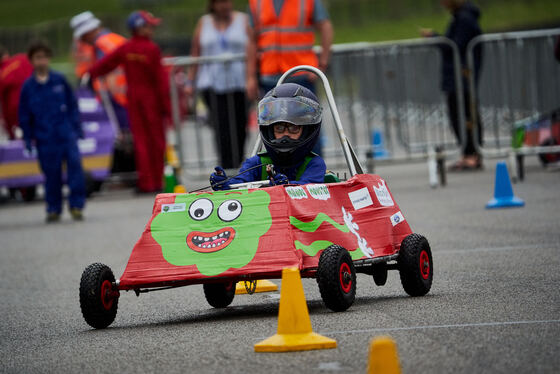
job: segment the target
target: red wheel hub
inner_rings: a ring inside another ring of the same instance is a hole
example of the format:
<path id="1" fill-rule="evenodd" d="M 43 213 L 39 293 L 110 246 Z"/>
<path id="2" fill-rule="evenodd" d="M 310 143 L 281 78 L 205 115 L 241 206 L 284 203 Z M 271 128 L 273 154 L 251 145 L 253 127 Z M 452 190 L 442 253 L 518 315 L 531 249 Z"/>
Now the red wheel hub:
<path id="1" fill-rule="evenodd" d="M 352 285 L 352 274 L 350 268 L 350 266 L 346 263 L 342 263 L 340 267 L 339 275 L 341 288 L 345 293 L 349 293 L 351 291 Z"/>
<path id="2" fill-rule="evenodd" d="M 420 272 L 421 274 L 423 279 L 426 280 L 429 278 L 431 269 L 430 268 L 430 263 L 428 254 L 424 249 L 420 254 L 420 262 L 419 260 Z"/>
<path id="3" fill-rule="evenodd" d="M 106 280 L 102 283 L 101 288 L 101 296 L 100 294 L 102 304 L 103 306 L 106 310 L 110 310 L 113 304 L 115 296 L 113 291 L 111 282 L 108 280 Z"/>

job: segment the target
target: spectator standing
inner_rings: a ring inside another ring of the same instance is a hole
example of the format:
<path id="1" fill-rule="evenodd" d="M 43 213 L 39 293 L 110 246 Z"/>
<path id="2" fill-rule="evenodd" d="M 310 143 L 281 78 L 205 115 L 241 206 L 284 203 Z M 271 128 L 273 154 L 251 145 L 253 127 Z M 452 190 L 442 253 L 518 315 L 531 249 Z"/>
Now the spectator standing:
<path id="1" fill-rule="evenodd" d="M 80 155 L 76 139 L 83 137 L 76 97 L 63 75 L 49 69 L 50 60 L 52 53 L 49 47 L 40 41 L 29 46 L 28 57 L 34 68 L 32 76 L 26 80 L 22 88 L 19 106 L 19 115 L 20 125 L 23 131 L 26 148 L 28 152 L 33 152 L 33 142 L 36 147 L 40 166 L 45 177 L 45 198 L 47 205 L 47 222 L 59 222 L 62 211 L 62 163 L 66 164 L 67 183 L 70 189 L 69 202 L 70 211 L 74 220 L 83 220 L 82 210 L 84 206 L 86 193 L 85 184 Z"/>
<path id="2" fill-rule="evenodd" d="M 18 108 L 21 89 L 25 81 L 32 75 L 33 67 L 25 54 L 17 54 L 11 57 L 6 49 L 0 48 L 0 53 L 1 57 L 0 64 L 0 96 L 1 114 L 3 118 L 3 123 L 9 139 L 16 139 L 15 129 L 18 125 Z"/>
<path id="3" fill-rule="evenodd" d="M 89 69 L 94 63 L 96 59 L 95 56 L 95 48 L 92 46 L 78 39 L 79 40 L 74 39 L 72 45 L 71 57 L 75 64 L 75 70 L 74 68 L 75 75 L 79 80 Z"/>
<path id="4" fill-rule="evenodd" d="M 257 99 L 259 87 L 263 95 L 273 88 L 282 74 L 289 69 L 298 65 L 311 65 L 325 71 L 328 66 L 334 31 L 327 12 L 321 0 L 250 0 L 248 13 L 250 26 L 249 39 L 247 50 L 247 93 L 251 100 Z M 315 92 L 313 81 L 308 75 L 298 75 L 293 81 Z M 320 34 L 322 51 L 318 59 L 312 48 L 315 42 L 315 30 Z"/>
<path id="5" fill-rule="evenodd" d="M 220 157 L 220 164 L 226 168 L 237 168 L 243 159 L 247 120 L 247 100 L 245 92 L 246 76 L 245 62 L 239 61 L 221 63 L 205 63 L 199 67 L 195 65 L 190 68 L 187 75 L 187 84 L 184 92 L 189 96 L 193 96 L 193 82 L 196 82 L 196 88 L 201 94 L 209 110 L 211 122 L 215 131 L 215 137 Z M 246 51 L 248 36 L 248 23 L 246 15 L 233 9 L 232 0 L 208 0 L 208 14 L 201 17 L 196 27 L 192 41 L 191 55 L 195 57 L 202 56 L 215 56 L 229 53 L 234 54 L 241 54 Z"/>
<path id="6" fill-rule="evenodd" d="M 79 58 L 84 56 L 85 60 L 80 61 L 82 65 L 78 72 L 83 75 L 91 65 L 116 49 L 127 41 L 126 38 L 107 29 L 102 27 L 101 21 L 93 15 L 91 11 L 86 11 L 75 16 L 70 20 L 70 25 L 74 31 L 73 36 L 78 48 L 81 47 Z M 124 71 L 119 67 L 109 74 L 106 75 L 104 81 L 95 80 L 93 86 L 96 92 L 104 90 L 109 93 L 111 103 L 118 122 L 121 129 L 129 129 L 129 121 L 127 111 L 127 84 Z M 81 46 L 82 42 L 93 47 L 94 58 L 87 67 L 88 53 L 87 47 Z"/>
<path id="7" fill-rule="evenodd" d="M 477 47 L 474 51 L 474 72 L 468 71 L 466 54 L 468 45 L 471 40 L 482 33 L 478 20 L 480 16 L 480 10 L 468 0 L 441 0 L 441 4 L 451 13 L 452 19 L 446 30 L 445 36 L 457 44 L 460 56 L 463 81 L 463 93 L 458 93 L 455 84 L 453 54 L 450 48 L 442 47 L 442 90 L 446 93 L 450 122 L 459 143 L 462 137 L 460 127 L 459 114 L 457 106 L 457 94 L 463 94 L 466 124 L 466 145 L 463 151 L 463 158 L 451 166 L 451 170 L 472 170 L 482 168 L 482 159 L 474 144 L 474 129 L 473 116 L 477 116 L 476 125 L 478 144 L 482 144 L 483 135 L 481 122 L 477 108 L 475 113 L 471 113 L 470 97 L 468 80 L 469 74 L 475 73 L 475 82 L 478 82 L 479 74 L 482 61 L 481 49 Z M 438 36 L 432 29 L 421 29 L 420 34 L 425 37 Z"/>
<path id="8" fill-rule="evenodd" d="M 123 66 L 128 85 L 127 96 L 130 125 L 134 140 L 135 160 L 138 176 L 137 191 L 141 193 L 159 192 L 162 188 L 165 145 L 164 119 L 170 117 L 169 88 L 168 79 L 162 66 L 160 48 L 151 40 L 156 27 L 162 21 L 148 12 L 140 10 L 131 13 L 127 20 L 127 25 L 133 34 L 131 39 L 121 45 L 95 64 L 89 71 L 91 79 L 103 76 L 119 66 Z"/>

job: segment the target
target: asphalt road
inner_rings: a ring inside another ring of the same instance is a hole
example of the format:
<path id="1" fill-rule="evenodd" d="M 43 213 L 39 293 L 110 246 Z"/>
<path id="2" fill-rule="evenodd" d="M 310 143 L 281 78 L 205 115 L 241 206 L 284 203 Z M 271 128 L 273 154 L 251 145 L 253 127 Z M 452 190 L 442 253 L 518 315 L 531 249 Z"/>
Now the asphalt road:
<path id="1" fill-rule="evenodd" d="M 106 192 L 88 202 L 85 222 L 73 223 L 67 214 L 61 224 L 45 225 L 42 203 L 27 204 L 10 203 L 0 206 L 0 371 L 9 372 L 211 373 L 296 373 L 365 372 L 370 339 L 380 335 L 390 335 L 397 343 L 403 373 L 560 373 L 560 173 L 543 171 L 534 160 L 529 162 L 526 182 L 514 185 L 515 193 L 526 201 L 525 208 L 490 211 L 483 209 L 493 192 L 495 161 L 489 161 L 483 172 L 449 175 L 449 186 L 433 190 L 428 187 L 426 166 L 421 164 L 380 167 L 377 172 L 384 177 L 412 228 L 429 239 L 433 252 L 435 273 L 432 291 L 426 297 L 410 298 L 403 292 L 397 273 L 391 272 L 386 286 L 376 287 L 369 276 L 358 275 L 357 301 L 347 312 L 333 313 L 323 307 L 315 280 L 303 280 L 314 331 L 338 340 L 336 349 L 276 354 L 253 353 L 253 344 L 276 333 L 279 293 L 238 296 L 226 310 L 214 310 L 205 301 L 200 285 L 136 296 L 132 293 L 122 293 L 116 320 L 107 330 L 93 330 L 82 320 L 78 300 L 78 289 L 81 273 L 88 264 L 99 261 L 111 266 L 117 277 L 122 274 L 132 247 L 141 234 L 152 208 L 152 196 L 137 198 L 129 191 Z"/>

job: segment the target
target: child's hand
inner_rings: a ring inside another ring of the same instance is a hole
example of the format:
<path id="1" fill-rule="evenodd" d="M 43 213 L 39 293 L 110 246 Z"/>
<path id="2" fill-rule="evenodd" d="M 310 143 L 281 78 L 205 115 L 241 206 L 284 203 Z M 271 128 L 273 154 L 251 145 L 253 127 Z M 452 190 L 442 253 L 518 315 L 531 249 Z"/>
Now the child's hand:
<path id="1" fill-rule="evenodd" d="M 210 182 L 213 189 L 214 190 L 222 190 L 229 189 L 229 184 L 225 181 L 227 180 L 227 176 L 224 169 L 220 166 L 216 166 L 215 168 L 215 172 L 211 174 L 210 178 Z"/>
<path id="2" fill-rule="evenodd" d="M 271 181 L 273 185 L 276 185 L 289 184 L 289 180 L 288 178 L 285 174 L 277 173 L 272 177 Z"/>

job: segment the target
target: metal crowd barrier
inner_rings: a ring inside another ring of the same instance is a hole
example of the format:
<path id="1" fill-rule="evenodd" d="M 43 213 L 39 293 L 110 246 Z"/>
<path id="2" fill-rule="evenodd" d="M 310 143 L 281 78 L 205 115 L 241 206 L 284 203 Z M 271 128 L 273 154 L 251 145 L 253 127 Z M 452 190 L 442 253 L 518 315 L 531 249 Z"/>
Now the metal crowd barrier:
<path id="1" fill-rule="evenodd" d="M 188 105 L 186 115 L 181 115 L 180 91 L 181 87 L 176 78 L 177 73 L 196 65 L 218 63 L 224 65 L 226 73 L 228 71 L 227 66 L 233 62 L 245 60 L 245 54 L 225 54 L 220 56 L 204 57 L 173 57 L 164 59 L 164 64 L 171 67 L 170 77 L 171 102 L 173 123 L 176 131 L 176 139 L 173 139 L 177 149 L 181 168 L 186 175 L 207 175 L 219 162 L 219 155 L 216 143 L 216 135 L 212 125 L 209 110 L 201 101 L 197 91 L 193 94 L 195 100 Z M 227 101 L 229 114 L 235 113 L 236 108 L 228 93 Z M 243 147 L 247 149 L 247 144 L 241 144 L 235 139 L 230 139 L 233 147 Z M 230 118 L 230 122 L 235 125 L 235 118 Z M 248 139 L 252 134 L 248 133 Z"/>
<path id="2" fill-rule="evenodd" d="M 457 105 L 460 115 L 461 139 L 458 144 L 450 128 L 445 98 L 440 88 L 441 72 L 441 48 L 445 46 L 452 49 L 455 67 L 455 79 L 457 87 L 462 87 L 460 60 L 457 48 L 451 40 L 441 37 L 390 42 L 333 45 L 331 62 L 327 75 L 331 83 L 343 125 L 360 161 L 372 171 L 374 162 L 391 162 L 433 158 L 436 147 L 441 155 L 458 154 L 466 142 L 463 95 L 457 95 Z M 179 135 L 177 144 L 183 168 L 187 175 L 207 175 L 216 164 L 217 156 L 214 146 L 214 133 L 201 120 L 200 113 L 189 113 L 186 121 L 182 121 L 179 114 L 179 101 L 175 79 L 171 77 L 172 106 L 175 126 Z M 343 166 L 341 148 L 336 146 L 337 135 L 333 124 L 326 122 L 322 133 L 323 155 L 330 169 Z M 225 55 L 205 58 L 179 57 L 165 59 L 164 63 L 177 70 L 196 64 L 211 63 L 229 63 L 244 59 L 243 55 Z M 247 156 L 259 131 L 254 131 L 249 134 L 245 148 Z M 332 121 L 331 116 L 324 114 L 324 122 Z M 319 89 L 318 95 L 324 100 L 324 93 Z"/>
<path id="3" fill-rule="evenodd" d="M 516 144 L 514 133 L 519 133 L 520 126 L 531 125 L 540 118 L 551 115 L 560 108 L 560 63 L 554 58 L 554 49 L 557 38 L 560 37 L 560 28 L 554 29 L 481 35 L 470 42 L 467 49 L 467 60 L 469 68 L 473 72 L 474 62 L 474 49 L 481 45 L 483 58 L 481 72 L 477 89 L 474 76 L 470 75 L 469 82 L 472 109 L 478 106 L 483 128 L 483 143 L 478 145 L 478 138 L 475 133 L 475 146 L 486 156 L 509 156 L 512 164 L 515 178 L 523 179 L 523 156 L 530 155 L 560 152 L 560 146 L 531 146 Z M 473 115 L 473 122 L 478 119 Z"/>
<path id="4" fill-rule="evenodd" d="M 455 80 L 457 87 L 462 88 L 460 58 L 456 45 L 449 39 L 442 37 L 375 43 L 360 43 L 334 46 L 329 74 L 336 100 L 341 112 L 342 121 L 361 161 L 371 170 L 372 162 L 395 162 L 401 160 L 424 159 L 430 157 L 437 148 L 441 154 L 449 155 L 459 153 L 466 143 L 466 139 L 463 96 L 457 94 L 457 105 L 460 114 L 459 118 L 461 133 L 459 144 L 452 133 L 449 122 L 446 99 L 441 89 L 441 48 L 447 47 L 452 49 L 455 68 Z M 329 147 L 331 143 L 327 141 L 325 151 L 327 155 L 337 152 Z"/>

